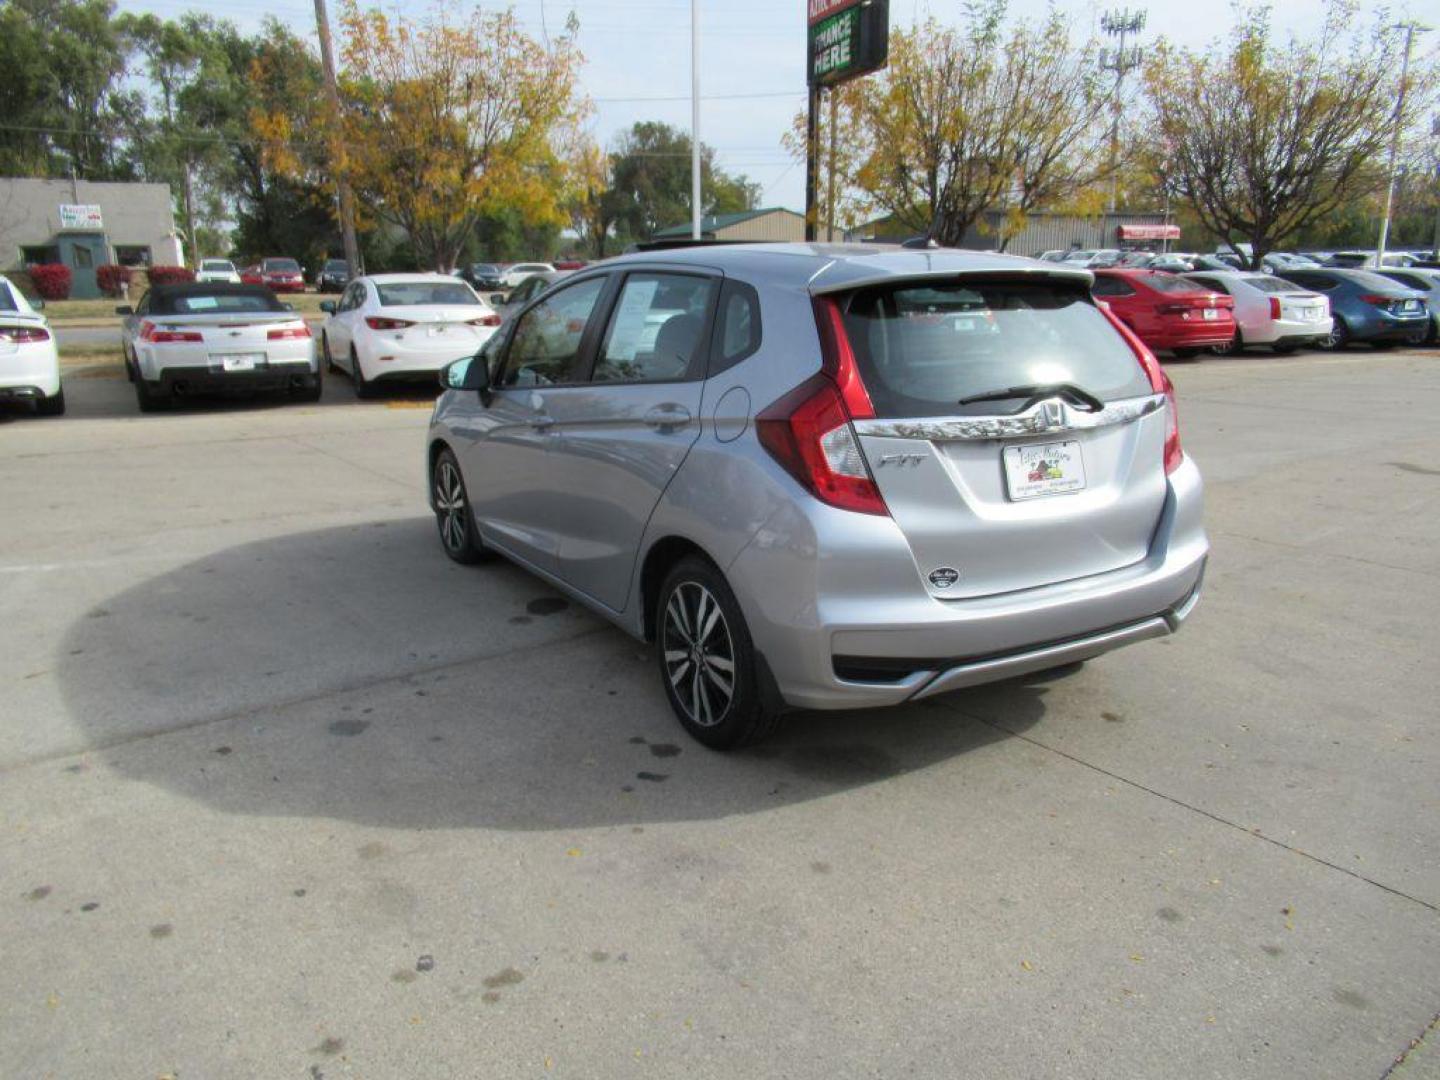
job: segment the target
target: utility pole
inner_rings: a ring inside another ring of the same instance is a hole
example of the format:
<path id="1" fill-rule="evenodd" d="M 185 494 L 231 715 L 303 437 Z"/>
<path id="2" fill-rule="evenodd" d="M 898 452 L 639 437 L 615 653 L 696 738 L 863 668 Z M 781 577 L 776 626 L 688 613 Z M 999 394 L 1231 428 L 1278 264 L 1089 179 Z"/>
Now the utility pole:
<path id="1" fill-rule="evenodd" d="M 832 88 L 829 94 L 829 153 L 827 171 L 827 241 L 834 242 L 835 238 L 834 232 L 836 201 L 837 128 L 837 104 L 835 88 Z"/>
<path id="2" fill-rule="evenodd" d="M 1434 230 L 1432 238 L 1432 256 L 1440 260 L 1440 198 L 1437 199 Z M 1440 143 L 1440 113 L 1432 117 L 1431 135 L 1432 139 Z M 1437 153 L 1434 174 L 1432 182 L 1437 191 L 1437 195 L 1440 195 L 1440 153 Z"/>
<path id="3" fill-rule="evenodd" d="M 817 220 L 818 216 L 819 129 L 820 125 L 819 119 L 821 86 L 811 85 L 808 92 L 808 102 L 806 148 L 806 182 L 804 235 L 807 242 L 815 242 L 818 238 Z"/>
<path id="4" fill-rule="evenodd" d="M 362 271 L 355 229 L 353 197 L 347 173 L 343 138 L 336 129 L 332 137 L 330 149 L 330 165 L 336 176 L 343 249 L 351 276 L 358 276 Z M 333 122 L 338 124 L 341 113 L 332 47 L 326 0 L 314 0 L 324 80 Z"/>
<path id="5" fill-rule="evenodd" d="M 1101 49 L 1099 60 L 1101 70 L 1114 72 L 1115 81 L 1111 105 L 1112 121 L 1110 136 L 1110 155 L 1111 181 L 1108 211 L 1112 215 L 1117 208 L 1118 196 L 1119 129 L 1124 77 L 1142 63 L 1143 52 L 1140 46 L 1127 47 L 1126 40 L 1129 35 L 1138 34 L 1146 25 L 1147 13 L 1143 10 L 1124 9 L 1106 11 L 1101 18 L 1101 26 L 1105 35 L 1119 39 L 1115 49 Z"/>
<path id="6" fill-rule="evenodd" d="M 692 39 L 691 43 L 692 77 L 692 152 L 691 156 L 692 174 L 692 239 L 698 240 L 702 237 L 701 221 L 702 215 L 701 196 L 700 85 L 699 58 L 698 0 L 691 0 Z"/>
<path id="7" fill-rule="evenodd" d="M 1408 70 L 1414 38 L 1418 34 L 1427 32 L 1431 29 L 1413 20 L 1395 24 L 1389 29 L 1406 31 L 1406 38 L 1400 77 L 1400 83 L 1394 115 L 1387 172 L 1387 188 L 1381 225 L 1376 248 L 1375 261 L 1377 270 L 1383 267 L 1393 204 L 1399 144 L 1403 128 L 1404 116 L 1403 110 L 1408 82 Z"/>

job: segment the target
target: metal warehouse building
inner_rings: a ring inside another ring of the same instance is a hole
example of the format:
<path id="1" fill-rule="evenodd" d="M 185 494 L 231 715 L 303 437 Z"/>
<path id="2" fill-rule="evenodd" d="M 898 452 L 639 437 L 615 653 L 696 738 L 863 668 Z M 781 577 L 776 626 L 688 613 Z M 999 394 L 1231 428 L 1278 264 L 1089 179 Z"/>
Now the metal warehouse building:
<path id="1" fill-rule="evenodd" d="M 93 182 L 64 179 L 0 178 L 0 268 L 17 271 L 38 263 L 63 263 L 71 268 L 73 276 L 71 295 L 77 298 L 99 297 L 95 269 L 100 265 L 117 263 L 132 266 L 179 265 L 183 263 L 181 238 L 175 226 L 170 188 L 167 184 Z"/>
<path id="2" fill-rule="evenodd" d="M 739 241 L 804 241 L 804 215 L 780 206 L 727 214 L 706 216 L 701 219 L 702 236 L 707 239 Z M 652 240 L 683 239 L 691 236 L 692 225 L 688 222 L 657 231 Z"/>

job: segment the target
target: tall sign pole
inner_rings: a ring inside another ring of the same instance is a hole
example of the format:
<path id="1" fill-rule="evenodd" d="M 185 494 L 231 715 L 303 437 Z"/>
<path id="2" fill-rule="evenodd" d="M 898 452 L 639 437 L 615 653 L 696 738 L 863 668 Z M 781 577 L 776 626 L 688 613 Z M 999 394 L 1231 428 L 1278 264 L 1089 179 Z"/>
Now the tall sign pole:
<path id="1" fill-rule="evenodd" d="M 1391 28 L 1405 31 L 1406 37 L 1389 151 L 1386 194 L 1382 219 L 1376 250 L 1375 263 L 1377 269 L 1383 268 L 1393 205 L 1398 150 L 1404 122 L 1404 106 L 1408 81 L 1408 71 L 1414 39 L 1417 34 L 1429 32 L 1430 28 L 1412 21 L 1396 25 Z"/>
<path id="2" fill-rule="evenodd" d="M 345 152 L 343 139 L 338 133 L 332 138 L 330 150 L 331 165 L 337 177 L 337 190 L 344 255 L 351 275 L 356 276 L 362 272 L 355 228 L 353 197 L 344 163 Z M 340 116 L 340 106 L 332 47 L 326 0 L 314 0 L 326 94 L 333 118 L 337 123 Z"/>
<path id="3" fill-rule="evenodd" d="M 834 89 L 837 85 L 884 67 L 888 60 L 888 0 L 807 0 L 807 65 L 808 111 L 807 116 L 805 238 L 812 243 L 818 238 L 818 208 L 821 89 L 828 88 L 831 95 L 830 213 L 829 230 L 833 236 L 833 222 L 836 108 Z"/>
<path id="4" fill-rule="evenodd" d="M 691 156 L 692 174 L 692 239 L 699 240 L 702 234 L 701 225 L 701 186 L 700 95 L 698 13 L 698 0 L 691 0 L 692 40 L 692 152 Z"/>

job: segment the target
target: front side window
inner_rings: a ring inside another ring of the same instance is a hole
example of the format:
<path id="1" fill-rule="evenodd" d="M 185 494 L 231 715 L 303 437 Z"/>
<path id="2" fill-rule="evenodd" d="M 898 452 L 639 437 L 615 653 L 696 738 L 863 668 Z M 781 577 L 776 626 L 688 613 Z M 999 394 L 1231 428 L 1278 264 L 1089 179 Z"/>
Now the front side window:
<path id="1" fill-rule="evenodd" d="M 960 407 L 962 398 L 1017 386 L 1070 382 L 1107 401 L 1151 394 L 1151 384 L 1131 348 L 1079 287 L 1066 284 L 966 282 L 864 288 L 851 296 L 845 314 L 846 330 L 878 418 L 909 418 L 995 412 L 996 402 Z"/>
<path id="2" fill-rule="evenodd" d="M 708 310 L 715 287 L 713 279 L 683 275 L 646 272 L 628 275 L 614 309 L 592 377 L 595 382 L 634 382 L 679 380 L 687 376 L 700 348 Z"/>
<path id="3" fill-rule="evenodd" d="M 524 313 L 516 325 L 508 351 L 502 385 L 508 387 L 549 385 L 570 381 L 586 328 L 606 282 L 605 277 L 596 277 L 556 292 Z"/>

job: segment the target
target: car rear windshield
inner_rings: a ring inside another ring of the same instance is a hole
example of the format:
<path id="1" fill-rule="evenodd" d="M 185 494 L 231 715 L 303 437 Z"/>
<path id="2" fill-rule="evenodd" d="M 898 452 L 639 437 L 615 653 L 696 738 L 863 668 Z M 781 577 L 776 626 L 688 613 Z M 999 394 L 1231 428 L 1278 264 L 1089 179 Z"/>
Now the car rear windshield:
<path id="1" fill-rule="evenodd" d="M 1150 288 L 1160 292 L 1169 293 L 1188 293 L 1213 291 L 1191 280 L 1170 275 L 1157 273 L 1143 278 L 1143 283 Z"/>
<path id="2" fill-rule="evenodd" d="M 1107 401 L 1151 394 L 1150 382 L 1129 346 L 1080 288 L 1063 284 L 966 282 L 953 284 L 897 285 L 860 290 L 849 299 L 844 323 L 878 418 L 902 418 L 989 413 L 1005 406 L 992 402 L 960 407 L 961 398 L 1016 386 L 1066 382 L 1074 384 Z"/>
<path id="3" fill-rule="evenodd" d="M 1353 270 L 1346 273 L 1347 280 L 1353 284 L 1368 290 L 1395 291 L 1406 288 L 1393 280 L 1376 273 L 1368 271 Z"/>
<path id="4" fill-rule="evenodd" d="M 1246 284 L 1260 291 L 1268 293 L 1284 293 L 1302 291 L 1309 291 L 1283 277 L 1267 276 L 1243 279 Z"/>
<path id="5" fill-rule="evenodd" d="M 214 294 L 194 293 L 153 298 L 149 313 L 157 315 L 222 314 L 283 312 L 289 309 L 271 294 L 258 292 L 241 293 L 227 292 Z"/>
<path id="6" fill-rule="evenodd" d="M 408 283 L 377 284 L 381 306 L 467 305 L 480 304 L 478 297 L 464 283 L 438 282 L 406 282 Z"/>
<path id="7" fill-rule="evenodd" d="M 343 260 L 330 260 L 325 263 L 324 270 L 331 271 L 342 272 L 348 270 L 348 263 Z"/>
<path id="8" fill-rule="evenodd" d="M 293 259 L 278 258 L 265 260 L 263 267 L 266 271 L 296 272 L 300 272 L 300 267 L 297 261 Z"/>

